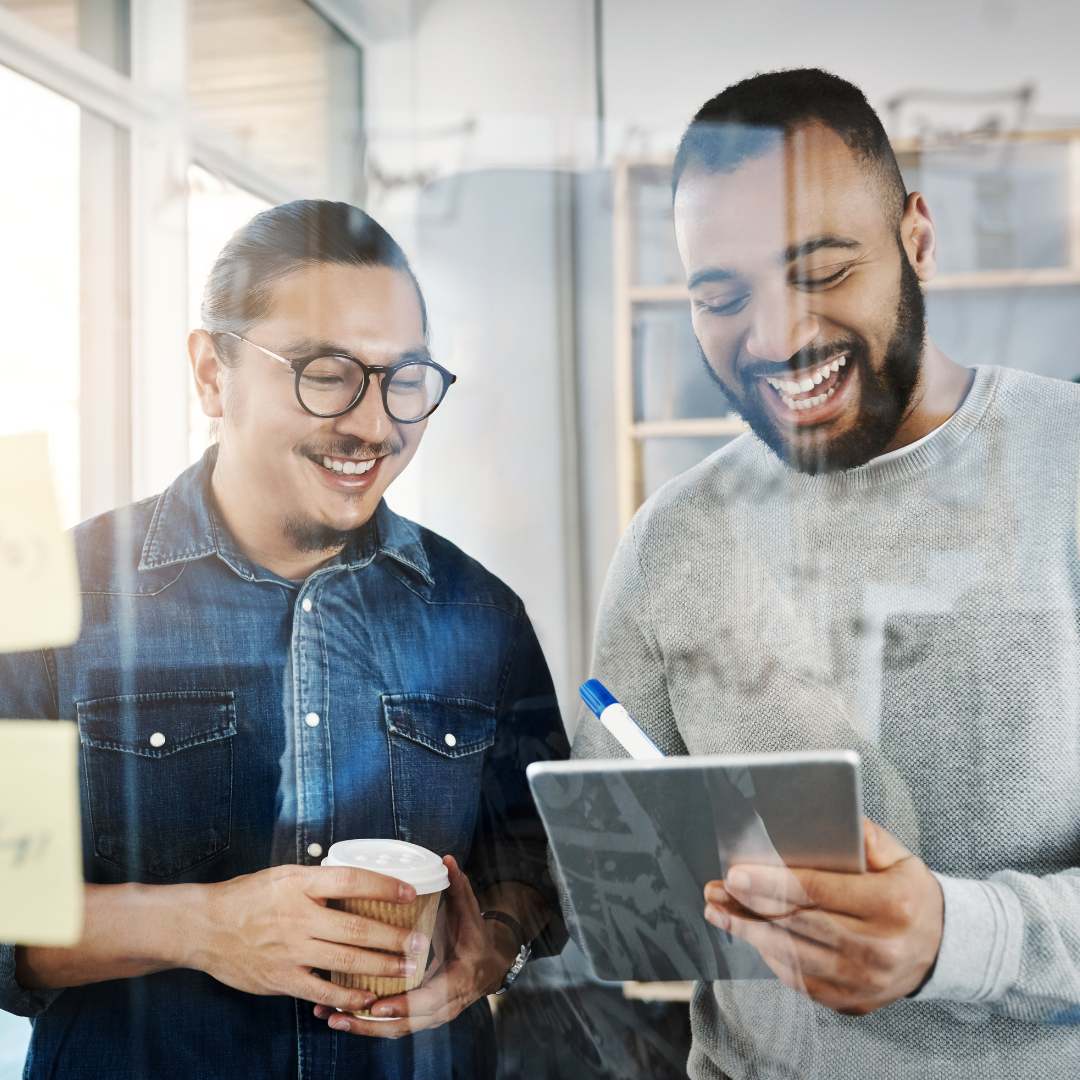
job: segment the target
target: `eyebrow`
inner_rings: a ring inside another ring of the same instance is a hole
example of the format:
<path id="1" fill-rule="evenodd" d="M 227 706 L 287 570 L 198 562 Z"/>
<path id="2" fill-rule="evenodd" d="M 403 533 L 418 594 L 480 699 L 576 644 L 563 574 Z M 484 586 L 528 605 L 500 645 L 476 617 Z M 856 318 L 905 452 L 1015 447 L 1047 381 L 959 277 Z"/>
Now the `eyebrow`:
<path id="1" fill-rule="evenodd" d="M 836 248 L 846 250 L 853 250 L 861 248 L 861 243 L 851 238 L 828 234 L 824 234 L 789 246 L 785 248 L 779 261 L 789 263 L 805 257 L 819 250 L 827 248 Z M 687 287 L 691 291 L 699 285 L 726 282 L 741 276 L 735 272 L 721 267 L 708 267 L 696 272 L 690 277 Z"/>
<path id="2" fill-rule="evenodd" d="M 352 359 L 366 359 L 357 356 L 349 350 L 331 341 L 323 339 L 296 339 L 282 349 L 282 355 L 299 359 L 306 359 L 310 357 L 331 355 L 348 357 Z M 393 363 L 407 360 L 420 361 L 428 361 L 432 359 L 429 350 L 425 347 L 421 346 L 401 352 Z"/>

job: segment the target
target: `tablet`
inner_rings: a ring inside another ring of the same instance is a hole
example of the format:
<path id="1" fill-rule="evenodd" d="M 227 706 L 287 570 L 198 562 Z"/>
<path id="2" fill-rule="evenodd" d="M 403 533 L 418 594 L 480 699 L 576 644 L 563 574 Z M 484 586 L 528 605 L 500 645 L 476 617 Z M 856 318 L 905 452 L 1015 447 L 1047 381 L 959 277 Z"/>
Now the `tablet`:
<path id="1" fill-rule="evenodd" d="M 548 837 L 576 937 L 599 979 L 653 981 L 748 979 L 774 977 L 755 949 L 704 921 L 704 882 L 722 878 L 734 862 L 758 862 L 850 872 L 865 870 L 859 756 L 850 750 L 724 757 L 696 756 L 646 760 L 583 760 L 532 763 L 526 773 Z"/>

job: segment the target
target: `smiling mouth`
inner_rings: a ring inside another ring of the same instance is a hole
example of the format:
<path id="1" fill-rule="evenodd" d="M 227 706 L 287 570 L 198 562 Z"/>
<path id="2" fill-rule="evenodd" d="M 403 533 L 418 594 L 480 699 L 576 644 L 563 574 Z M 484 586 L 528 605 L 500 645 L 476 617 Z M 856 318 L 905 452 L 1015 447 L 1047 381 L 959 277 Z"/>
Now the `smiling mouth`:
<path id="1" fill-rule="evenodd" d="M 377 457 L 363 460 L 328 456 L 324 455 L 310 458 L 314 463 L 329 472 L 339 475 L 362 475 L 370 471 L 381 459 Z"/>
<path id="2" fill-rule="evenodd" d="M 837 393 L 850 371 L 847 351 L 834 354 L 828 361 L 815 367 L 806 369 L 791 378 L 781 378 L 765 375 L 758 376 L 770 386 L 783 406 L 795 413 L 816 408 L 824 404 Z"/>

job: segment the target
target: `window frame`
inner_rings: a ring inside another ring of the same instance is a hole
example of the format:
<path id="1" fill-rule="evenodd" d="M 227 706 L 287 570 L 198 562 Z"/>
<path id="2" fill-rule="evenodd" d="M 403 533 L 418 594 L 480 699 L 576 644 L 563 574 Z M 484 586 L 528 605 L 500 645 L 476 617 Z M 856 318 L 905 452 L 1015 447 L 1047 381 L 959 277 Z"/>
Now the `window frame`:
<path id="1" fill-rule="evenodd" d="M 187 92 L 189 0 L 101 0 L 80 6 L 80 17 L 107 20 L 95 28 L 95 40 L 109 40 L 109 30 L 129 51 L 131 75 L 48 34 L 17 13 L 0 7 L 0 63 L 72 101 L 81 109 L 80 142 L 80 255 L 80 513 L 83 518 L 164 489 L 188 462 L 188 414 L 176 402 L 187 402 L 189 371 L 181 356 L 188 328 L 187 235 L 187 169 L 192 163 L 272 204 L 304 196 L 269 163 L 254 164 L 228 136 L 192 119 Z M 331 162 L 329 197 L 349 199 L 360 181 Z M 318 5 L 308 5 L 357 51 L 362 72 L 363 43 Z M 362 100 L 357 124 L 363 126 Z"/>

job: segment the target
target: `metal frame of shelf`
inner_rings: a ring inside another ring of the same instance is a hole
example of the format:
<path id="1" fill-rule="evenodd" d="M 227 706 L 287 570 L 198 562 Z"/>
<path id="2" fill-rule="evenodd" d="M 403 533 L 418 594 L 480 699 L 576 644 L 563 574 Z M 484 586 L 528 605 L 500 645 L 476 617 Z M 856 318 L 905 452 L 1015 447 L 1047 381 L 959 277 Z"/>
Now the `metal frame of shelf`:
<path id="1" fill-rule="evenodd" d="M 621 528 L 625 528 L 642 500 L 642 441 L 647 438 L 730 437 L 745 431 L 745 424 L 735 416 L 657 421 L 635 420 L 633 333 L 635 307 L 646 304 L 687 304 L 688 293 L 683 283 L 642 284 L 635 281 L 635 225 L 632 189 L 632 173 L 639 170 L 671 168 L 671 157 L 621 158 L 614 165 L 613 184 L 614 330 L 617 503 Z M 949 273 L 932 279 L 926 286 L 928 291 L 956 292 L 981 290 L 1080 287 L 1080 130 L 1063 130 L 970 135 L 947 144 L 909 139 L 897 140 L 893 146 L 899 158 L 969 146 L 1009 142 L 1064 143 L 1066 152 L 1066 197 L 1067 261 L 1065 266 Z"/>

